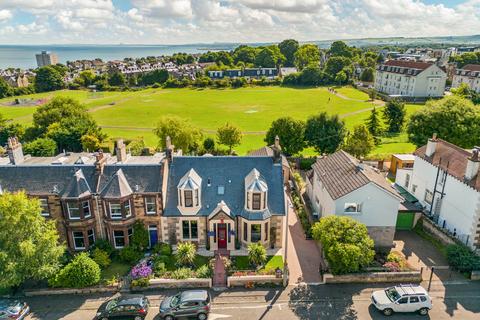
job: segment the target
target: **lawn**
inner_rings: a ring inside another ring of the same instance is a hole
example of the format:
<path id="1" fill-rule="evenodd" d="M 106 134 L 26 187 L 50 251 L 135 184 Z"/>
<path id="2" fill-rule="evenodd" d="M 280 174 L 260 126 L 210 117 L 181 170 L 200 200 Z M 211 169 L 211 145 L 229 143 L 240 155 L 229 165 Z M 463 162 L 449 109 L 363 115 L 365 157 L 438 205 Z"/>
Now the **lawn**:
<path id="1" fill-rule="evenodd" d="M 259 270 L 274 270 L 278 268 L 279 268 L 283 270 L 284 265 L 283 262 L 283 257 L 279 255 L 274 255 L 276 256 L 268 256 L 267 258 L 267 262 L 264 267 L 263 267 Z M 248 260 L 248 256 L 237 256 L 233 259 L 235 260 L 234 268 L 237 270 L 251 270 L 252 268 Z"/>
<path id="2" fill-rule="evenodd" d="M 108 267 L 101 272 L 101 282 L 105 282 L 110 280 L 115 277 L 115 278 L 119 279 L 124 276 L 130 271 L 131 267 L 130 265 L 115 259 L 114 259 Z"/>
<path id="3" fill-rule="evenodd" d="M 351 87 L 340 87 L 335 90 L 344 97 L 335 96 L 325 88 L 301 88 L 271 87 L 251 87 L 236 89 L 150 89 L 133 92 L 109 92 L 93 93 L 86 91 L 72 91 L 66 90 L 20 97 L 33 99 L 50 98 L 56 95 L 72 97 L 85 104 L 93 116 L 111 139 L 119 138 L 134 139 L 143 138 L 148 146 L 155 147 L 158 142 L 152 130 L 159 119 L 165 115 L 175 115 L 183 118 L 187 118 L 207 135 L 214 136 L 216 129 L 228 121 L 239 127 L 244 133 L 242 144 L 234 149 L 241 155 L 265 145 L 263 139 L 272 121 L 287 115 L 297 119 L 306 120 L 309 116 L 325 111 L 331 114 L 339 114 L 349 129 L 364 122 L 374 105 L 368 101 L 368 95 Z M 0 99 L 0 113 L 7 117 L 28 125 L 31 121 L 35 106 L 8 106 L 13 98 Z M 372 154 L 411 152 L 414 146 L 401 139 L 398 143 L 394 141 L 378 147 Z M 408 113 L 422 107 L 416 105 L 407 105 Z M 303 155 L 313 155 L 312 150 L 304 150 Z"/>

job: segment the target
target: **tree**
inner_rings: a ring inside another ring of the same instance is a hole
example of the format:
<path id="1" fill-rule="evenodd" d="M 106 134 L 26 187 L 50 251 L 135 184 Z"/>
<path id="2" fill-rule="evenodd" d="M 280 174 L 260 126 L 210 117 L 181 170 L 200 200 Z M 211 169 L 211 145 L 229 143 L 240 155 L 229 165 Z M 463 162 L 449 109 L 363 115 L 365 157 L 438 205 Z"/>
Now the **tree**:
<path id="1" fill-rule="evenodd" d="M 154 131 L 159 139 L 159 148 L 164 149 L 165 147 L 166 137 L 169 136 L 172 142 L 176 147 L 181 149 L 185 152 L 191 152 L 197 150 L 202 137 L 201 131 L 194 127 L 188 120 L 180 118 L 176 116 L 165 116 L 160 119 Z"/>
<path id="2" fill-rule="evenodd" d="M 336 115 L 329 116 L 326 112 L 323 112 L 307 119 L 305 133 L 305 139 L 308 145 L 313 147 L 319 153 L 332 153 L 336 151 L 344 140 L 346 134 L 345 123 Z"/>
<path id="3" fill-rule="evenodd" d="M 461 83 L 459 87 L 455 88 L 452 88 L 451 91 L 455 96 L 466 98 L 470 100 L 475 104 L 480 104 L 480 93 L 478 93 L 474 90 L 470 88 L 470 87 L 467 83 L 463 82 L 464 83 Z"/>
<path id="4" fill-rule="evenodd" d="M 432 135 L 436 132 L 439 137 L 463 148 L 470 148 L 480 144 L 480 109 L 474 105 L 471 101 L 457 96 L 450 96 L 439 100 L 427 102 L 425 107 L 411 115 L 407 128 L 409 140 L 418 146 L 424 145 Z"/>
<path id="5" fill-rule="evenodd" d="M 203 142 L 203 147 L 205 150 L 205 151 L 210 153 L 214 151 L 215 149 L 215 140 L 213 138 L 209 137 L 207 137 Z"/>
<path id="6" fill-rule="evenodd" d="M 3 98 L 11 96 L 14 94 L 14 90 L 13 89 L 9 84 L 8 82 L 3 79 L 3 77 L 0 77 L 0 99 Z"/>
<path id="7" fill-rule="evenodd" d="M 334 41 L 331 45 L 331 46 L 328 52 L 331 56 L 340 56 L 350 58 L 354 57 L 353 56 L 351 49 L 351 48 L 346 45 L 345 42 L 341 41 Z"/>
<path id="8" fill-rule="evenodd" d="M 326 217 L 322 217 L 319 222 L 315 223 L 312 229 L 313 238 L 321 242 L 332 273 L 337 274 L 356 272 L 362 267 L 366 266 L 372 262 L 375 254 L 373 240 L 369 237 L 367 229 L 365 225 L 349 217 L 341 216 L 331 215 Z"/>
<path id="9" fill-rule="evenodd" d="M 377 98 L 377 94 L 378 94 L 376 89 L 374 88 L 372 88 L 368 90 L 368 94 L 371 101 L 373 101 Z"/>
<path id="10" fill-rule="evenodd" d="M 138 81 L 141 85 L 147 86 L 148 85 L 152 85 L 156 83 L 162 84 L 166 82 L 169 78 L 169 76 L 168 71 L 164 69 L 159 69 L 161 70 L 155 70 L 151 72 L 141 75 Z"/>
<path id="11" fill-rule="evenodd" d="M 348 78 L 348 77 L 345 71 L 343 70 L 342 70 L 338 72 L 335 77 L 335 83 L 339 85 L 345 84 L 347 82 Z"/>
<path id="12" fill-rule="evenodd" d="M 266 262 L 267 258 L 267 253 L 265 248 L 261 243 L 257 242 L 258 243 L 250 243 L 247 248 L 248 252 L 248 259 L 251 265 L 255 267 L 262 265 Z"/>
<path id="13" fill-rule="evenodd" d="M 296 80 L 297 80 L 297 84 L 307 86 L 318 86 L 324 84 L 325 79 L 325 75 L 324 74 L 318 66 L 314 65 L 310 65 L 306 67 L 305 67 L 298 76 Z"/>
<path id="14" fill-rule="evenodd" d="M 372 135 L 364 125 L 358 125 L 354 127 L 353 132 L 347 137 L 346 142 L 343 148 L 345 151 L 353 155 L 358 158 L 360 157 L 364 157 L 370 153 L 373 149 L 375 147 L 375 143 Z"/>
<path id="15" fill-rule="evenodd" d="M 16 137 L 21 140 L 24 138 L 25 133 L 25 129 L 21 124 L 17 123 L 7 122 L 11 120 L 8 120 L 4 119 L 4 124 L 0 123 L 0 142 L 1 146 L 6 144 L 9 137 Z"/>
<path id="16" fill-rule="evenodd" d="M 59 287 L 82 288 L 95 285 L 100 281 L 101 270 L 99 266 L 85 251 L 76 255 L 71 262 L 64 267 L 50 282 L 51 285 Z"/>
<path id="17" fill-rule="evenodd" d="M 388 102 L 387 102 L 383 110 L 384 117 L 387 127 L 387 131 L 390 133 L 397 133 L 401 131 L 405 121 L 406 114 L 405 105 L 401 100 L 394 99 Z"/>
<path id="18" fill-rule="evenodd" d="M 127 149 L 130 153 L 131 155 L 136 156 L 140 156 L 144 154 L 144 150 L 146 147 L 143 138 L 141 138 L 137 140 L 134 140 L 127 145 Z"/>
<path id="19" fill-rule="evenodd" d="M 16 287 L 28 279 L 42 280 L 48 278 L 55 274 L 60 265 L 59 260 L 65 249 L 63 245 L 59 244 L 59 237 L 54 220 L 47 220 L 41 216 L 40 202 L 36 199 L 30 199 L 22 192 L 13 194 L 4 191 L 0 196 L 0 234 L 0 288 Z"/>
<path id="20" fill-rule="evenodd" d="M 57 146 L 55 141 L 49 138 L 38 138 L 30 142 L 25 143 L 23 146 L 24 153 L 27 154 L 38 157 L 50 157 L 55 155 L 57 151 Z"/>
<path id="21" fill-rule="evenodd" d="M 265 138 L 265 142 L 270 145 L 274 144 L 276 136 L 279 137 L 283 152 L 288 155 L 293 155 L 303 150 L 305 144 L 304 140 L 305 126 L 305 122 L 300 120 L 296 120 L 290 117 L 284 117 L 273 121 L 267 133 Z"/>
<path id="22" fill-rule="evenodd" d="M 100 149 L 100 145 L 101 145 L 100 141 L 97 136 L 88 134 L 84 134 L 80 139 L 80 140 L 82 146 L 82 150 L 85 151 L 96 151 Z"/>
<path id="23" fill-rule="evenodd" d="M 93 84 L 96 78 L 96 77 L 95 73 L 91 70 L 85 70 L 81 72 L 80 72 L 79 76 L 78 76 L 80 84 L 84 86 L 85 87 L 87 87 Z"/>
<path id="24" fill-rule="evenodd" d="M 225 125 L 217 129 L 217 138 L 219 143 L 225 145 L 229 147 L 229 153 L 233 152 L 232 151 L 232 148 L 240 144 L 242 139 L 242 134 L 239 128 L 228 123 L 225 124 Z"/>
<path id="25" fill-rule="evenodd" d="M 289 67 L 293 67 L 295 62 L 295 54 L 299 48 L 299 42 L 293 39 L 287 39 L 278 44 L 280 51 L 285 57 L 286 59 L 285 66 Z"/>
<path id="26" fill-rule="evenodd" d="M 381 135 L 383 130 L 381 120 L 375 107 L 371 110 L 371 113 L 369 117 L 366 121 L 366 126 L 368 130 L 373 137 L 376 145 L 379 141 L 379 136 Z"/>
<path id="27" fill-rule="evenodd" d="M 285 62 L 285 58 L 278 47 L 276 46 L 268 46 L 270 47 L 265 47 L 259 51 L 255 59 L 255 65 L 259 67 L 273 68 L 281 65 Z"/>
<path id="28" fill-rule="evenodd" d="M 347 68 L 352 64 L 352 60 L 348 58 L 340 56 L 333 56 L 328 59 L 325 66 L 324 72 L 329 75 L 332 79 L 336 79 L 335 78 L 339 72 L 343 71 Z"/>
<path id="29" fill-rule="evenodd" d="M 191 242 L 182 242 L 177 245 L 177 252 L 175 256 L 176 258 L 177 263 L 181 265 L 182 266 L 192 266 L 194 263 L 196 255 L 196 249 L 195 245 Z"/>
<path id="30" fill-rule="evenodd" d="M 257 48 L 245 45 L 241 45 L 235 49 L 233 53 L 234 62 L 237 64 L 240 62 L 243 62 L 247 64 L 253 64 L 255 61 L 257 53 Z"/>
<path id="31" fill-rule="evenodd" d="M 125 86 L 126 82 L 126 79 L 123 73 L 116 71 L 109 75 L 108 80 L 109 85 L 114 86 Z M 136 83 L 136 78 L 132 77 L 135 81 Z M 134 85 L 137 83 L 133 84 Z"/>
<path id="32" fill-rule="evenodd" d="M 134 247 L 139 251 L 142 252 L 148 248 L 149 244 L 149 234 L 142 221 L 136 221 L 133 226 L 133 232 L 130 245 Z"/>
<path id="33" fill-rule="evenodd" d="M 318 46 L 311 44 L 306 44 L 301 46 L 300 46 L 294 55 L 295 65 L 300 71 L 306 67 L 311 65 L 314 66 L 318 66 L 320 62 L 320 52 Z"/>
<path id="34" fill-rule="evenodd" d="M 64 82 L 63 77 L 61 73 L 51 66 L 44 66 L 36 70 L 36 75 L 34 85 L 35 83 L 35 90 L 38 92 L 42 92 L 58 90 L 64 88 Z"/>
<path id="35" fill-rule="evenodd" d="M 373 82 L 374 80 L 374 69 L 370 67 L 368 67 L 363 70 L 360 76 L 360 80 L 366 82 Z"/>

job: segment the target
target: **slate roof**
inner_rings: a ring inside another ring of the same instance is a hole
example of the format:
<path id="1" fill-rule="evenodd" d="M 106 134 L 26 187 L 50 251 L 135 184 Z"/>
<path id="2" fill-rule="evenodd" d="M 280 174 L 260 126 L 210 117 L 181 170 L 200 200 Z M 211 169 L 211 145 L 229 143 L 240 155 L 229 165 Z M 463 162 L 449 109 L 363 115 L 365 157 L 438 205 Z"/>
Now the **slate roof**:
<path id="1" fill-rule="evenodd" d="M 265 146 L 261 148 L 256 150 L 250 151 L 248 155 L 251 156 L 267 156 L 272 157 L 274 156 L 274 152 L 272 148 L 272 146 Z M 288 167 L 289 167 L 289 164 L 287 159 L 283 154 L 281 155 L 282 159 L 282 165 Z"/>
<path id="2" fill-rule="evenodd" d="M 161 192 L 161 188 L 163 177 L 163 172 L 161 163 L 154 165 L 119 165 L 105 166 L 104 171 L 98 182 L 97 192 L 106 197 L 121 197 L 127 195 L 130 191 L 136 193 L 156 193 Z M 116 173 L 121 169 L 121 174 Z"/>
<path id="3" fill-rule="evenodd" d="M 81 198 L 86 197 L 91 195 L 91 188 L 88 182 L 83 173 L 83 169 L 78 169 L 74 174 L 73 179 L 70 180 L 70 182 L 62 194 L 62 198 Z"/>
<path id="4" fill-rule="evenodd" d="M 325 188 L 334 201 L 372 182 L 395 197 L 402 198 L 396 190 L 390 185 L 382 174 L 377 172 L 368 165 L 363 165 L 364 169 L 359 169 L 359 161 L 345 151 L 341 150 L 327 156 L 319 159 L 311 166 L 316 173 Z"/>
<path id="5" fill-rule="evenodd" d="M 480 77 L 480 65 L 478 64 L 468 64 L 464 66 L 463 67 L 456 70 L 456 75 L 466 76 L 473 77 Z"/>
<path id="6" fill-rule="evenodd" d="M 422 72 L 426 69 L 433 65 L 432 63 L 420 62 L 409 61 L 399 60 L 389 60 L 384 63 L 378 66 L 377 65 L 377 70 L 383 71 L 400 74 L 414 75 L 415 76 Z"/>
<path id="7" fill-rule="evenodd" d="M 472 153 L 457 146 L 441 139 L 437 139 L 437 145 L 434 154 L 430 157 L 425 156 L 426 149 L 426 145 L 419 148 L 414 152 L 415 155 L 430 163 L 436 167 L 440 166 L 443 170 L 447 170 L 450 175 L 478 191 L 480 191 L 480 174 L 477 174 L 474 178 L 469 181 L 464 180 L 468 158 L 472 156 Z M 440 164 L 440 159 L 442 160 L 441 165 Z M 447 169 L 447 163 L 449 164 Z"/>
<path id="8" fill-rule="evenodd" d="M 196 216 L 208 216 L 217 206 L 223 200 L 230 209 L 232 216 L 241 216 L 251 220 L 263 220 L 273 215 L 285 215 L 285 202 L 283 185 L 282 166 L 274 164 L 272 157 L 256 157 L 252 156 L 238 157 L 192 157 L 182 156 L 175 157 L 170 165 L 166 199 L 167 203 L 164 212 L 164 216 L 180 216 L 181 214 L 177 207 L 178 203 L 178 197 L 177 186 L 181 178 L 192 168 L 202 178 L 201 193 L 201 200 L 202 206 Z M 254 168 L 258 170 L 268 186 L 268 201 L 266 210 L 255 212 L 245 210 L 245 178 Z M 224 186 L 224 195 L 217 194 L 218 186 Z"/>

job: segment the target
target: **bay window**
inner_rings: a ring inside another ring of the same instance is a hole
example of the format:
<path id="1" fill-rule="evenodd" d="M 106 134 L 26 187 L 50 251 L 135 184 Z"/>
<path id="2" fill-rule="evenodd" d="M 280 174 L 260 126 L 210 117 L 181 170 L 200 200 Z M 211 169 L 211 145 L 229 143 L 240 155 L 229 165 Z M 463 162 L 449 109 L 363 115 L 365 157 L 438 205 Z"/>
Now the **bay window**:
<path id="1" fill-rule="evenodd" d="M 130 200 L 126 200 L 128 201 L 124 202 L 124 207 L 125 217 L 130 217 L 132 213 L 131 210 Z"/>
<path id="2" fill-rule="evenodd" d="M 91 203 L 87 200 L 88 201 L 83 201 L 82 204 L 83 217 L 86 218 L 91 217 L 90 204 Z"/>
<path id="3" fill-rule="evenodd" d="M 69 217 L 72 220 L 76 220 L 81 219 L 79 207 L 79 203 L 77 202 L 67 202 L 67 209 Z"/>
<path id="4" fill-rule="evenodd" d="M 72 234 L 74 246 L 75 250 L 83 250 L 86 248 L 85 243 L 84 235 L 82 231 L 73 231 Z"/>
<path id="5" fill-rule="evenodd" d="M 111 203 L 109 204 L 110 210 L 110 217 L 113 219 L 121 219 L 122 217 L 122 212 L 120 203 Z"/>
<path id="6" fill-rule="evenodd" d="M 87 235 L 88 243 L 89 247 L 93 245 L 95 241 L 95 234 L 93 229 L 89 229 L 88 231 L 87 229 Z"/>
<path id="7" fill-rule="evenodd" d="M 113 233 L 114 240 L 114 244 L 115 248 L 119 249 L 124 247 L 125 246 L 125 242 L 124 231 L 122 230 L 114 230 Z"/>
<path id="8" fill-rule="evenodd" d="M 251 242 L 254 243 L 261 241 L 261 224 L 251 224 L 251 233 L 250 238 L 251 236 Z"/>

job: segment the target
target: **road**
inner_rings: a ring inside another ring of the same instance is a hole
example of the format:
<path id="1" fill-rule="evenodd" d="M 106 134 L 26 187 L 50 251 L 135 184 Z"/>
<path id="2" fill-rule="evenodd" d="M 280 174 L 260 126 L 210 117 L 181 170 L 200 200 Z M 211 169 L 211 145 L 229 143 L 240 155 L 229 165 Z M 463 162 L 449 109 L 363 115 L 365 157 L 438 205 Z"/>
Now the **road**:
<path id="1" fill-rule="evenodd" d="M 290 286 L 284 289 L 257 289 L 253 290 L 235 289 L 219 293 L 211 292 L 214 298 L 210 320 L 222 319 L 265 320 L 298 319 L 340 319 L 344 320 L 357 319 L 382 319 L 386 318 L 370 306 L 370 293 L 385 286 L 379 285 L 348 284 L 350 285 Z M 396 314 L 390 319 L 430 319 L 434 320 L 451 319 L 471 320 L 480 318 L 480 282 L 458 281 L 445 284 L 439 282 L 433 283 L 430 292 L 434 306 L 427 318 L 414 314 Z M 31 305 L 33 312 L 27 319 L 36 319 L 49 320 L 60 319 L 83 320 L 92 319 L 99 305 L 111 296 L 93 294 L 88 296 L 56 296 L 27 298 L 27 302 Z M 146 320 L 159 320 L 156 315 L 160 301 L 167 295 L 176 292 L 171 290 L 165 291 L 149 291 L 145 293 L 151 301 L 152 307 Z"/>

